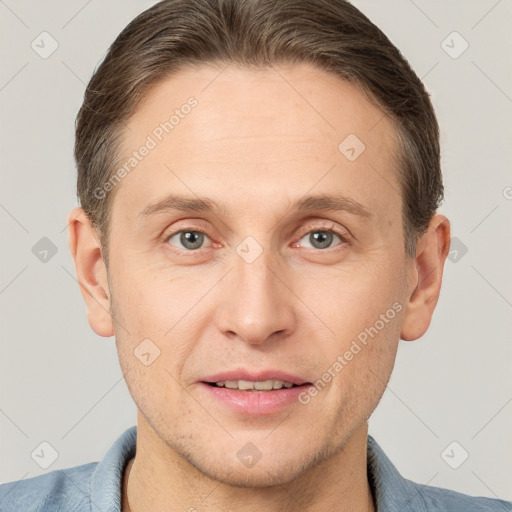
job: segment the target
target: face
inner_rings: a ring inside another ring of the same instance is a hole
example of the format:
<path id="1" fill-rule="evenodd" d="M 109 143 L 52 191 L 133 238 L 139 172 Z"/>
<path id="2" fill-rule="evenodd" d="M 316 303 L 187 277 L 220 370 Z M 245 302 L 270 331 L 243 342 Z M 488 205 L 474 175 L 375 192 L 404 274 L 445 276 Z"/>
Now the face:
<path id="1" fill-rule="evenodd" d="M 405 254 L 401 215 L 402 202 L 394 157 L 393 125 L 357 88 L 311 66 L 304 64 L 256 71 L 230 66 L 226 69 L 204 66 L 185 70 L 160 83 L 148 93 L 124 132 L 121 166 L 138 152 L 136 165 L 116 185 L 111 218 L 109 281 L 117 348 L 127 384 L 145 423 L 153 429 L 158 439 L 205 474 L 227 483 L 259 486 L 286 482 L 338 452 L 353 434 L 361 430 L 380 399 L 392 370 L 414 266 Z M 278 371 L 310 384 L 284 391 L 227 391 L 204 383 L 213 379 L 224 380 L 222 373 L 244 371 L 260 380 L 286 380 Z M 340 208 L 333 208 L 308 196 L 330 196 Z M 186 209 L 187 200 L 205 199 L 201 207 Z M 262 457 L 251 467 L 241 461 L 247 454 L 255 458 Z M 162 124 L 178 109 L 171 128 Z"/>

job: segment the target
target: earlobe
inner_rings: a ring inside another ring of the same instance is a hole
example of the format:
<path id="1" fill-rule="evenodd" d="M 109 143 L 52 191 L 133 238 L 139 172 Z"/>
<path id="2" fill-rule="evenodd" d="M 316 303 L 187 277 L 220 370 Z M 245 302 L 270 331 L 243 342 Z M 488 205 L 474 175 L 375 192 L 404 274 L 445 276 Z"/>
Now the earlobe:
<path id="1" fill-rule="evenodd" d="M 102 255 L 102 249 L 96 232 L 82 208 L 73 208 L 68 217 L 68 231 L 70 252 L 74 260 L 78 282 L 88 310 L 88 322 L 92 329 L 100 336 L 109 337 L 114 335 L 113 323 L 110 311 L 111 307 L 110 296 L 106 270 Z"/>
<path id="2" fill-rule="evenodd" d="M 416 257 L 412 263 L 411 274 L 411 283 L 406 302 L 401 333 L 401 339 L 408 341 L 416 340 L 425 334 L 428 328 L 440 294 L 444 265 L 449 252 L 450 238 L 450 223 L 444 215 L 436 214 L 431 220 L 427 230 L 418 241 Z"/>

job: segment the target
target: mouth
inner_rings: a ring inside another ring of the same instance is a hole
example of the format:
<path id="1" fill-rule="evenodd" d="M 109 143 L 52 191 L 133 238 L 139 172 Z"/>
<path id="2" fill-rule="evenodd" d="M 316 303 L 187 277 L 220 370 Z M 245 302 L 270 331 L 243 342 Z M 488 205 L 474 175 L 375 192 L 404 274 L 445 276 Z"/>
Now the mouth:
<path id="1" fill-rule="evenodd" d="M 290 389 L 296 387 L 300 387 L 300 385 L 291 382 L 278 380 L 252 381 L 246 380 L 225 380 L 227 381 L 209 382 L 205 382 L 205 384 L 215 387 L 223 388 L 242 391 L 250 391 L 254 392 L 261 391 L 265 392 L 283 389 Z M 309 383 L 304 383 L 303 385 L 309 385 Z"/>
<path id="2" fill-rule="evenodd" d="M 256 417 L 267 416 L 274 414 L 299 404 L 299 396 L 307 390 L 312 384 L 308 382 L 299 384 L 287 381 L 269 379 L 262 381 L 236 380 L 214 381 L 201 381 L 199 388 L 216 404 L 226 412 L 240 414 L 244 416 Z"/>

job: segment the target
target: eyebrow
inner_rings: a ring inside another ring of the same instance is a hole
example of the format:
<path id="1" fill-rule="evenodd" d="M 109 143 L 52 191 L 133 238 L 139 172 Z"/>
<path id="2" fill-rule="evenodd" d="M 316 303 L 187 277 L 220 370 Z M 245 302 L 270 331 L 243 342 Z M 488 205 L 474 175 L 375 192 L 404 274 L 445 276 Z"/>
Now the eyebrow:
<path id="1" fill-rule="evenodd" d="M 163 200 L 145 207 L 137 216 L 141 218 L 146 218 L 156 214 L 175 210 L 188 213 L 199 212 L 207 212 L 222 216 L 226 214 L 226 210 L 224 206 L 218 204 L 210 198 L 200 197 L 195 198 L 182 195 L 170 195 Z M 339 194 L 322 194 L 318 195 L 310 195 L 299 199 L 292 203 L 291 210 L 302 211 L 311 211 L 315 210 L 332 211 L 345 211 L 352 214 L 366 218 L 373 216 L 374 212 L 353 199 Z"/>

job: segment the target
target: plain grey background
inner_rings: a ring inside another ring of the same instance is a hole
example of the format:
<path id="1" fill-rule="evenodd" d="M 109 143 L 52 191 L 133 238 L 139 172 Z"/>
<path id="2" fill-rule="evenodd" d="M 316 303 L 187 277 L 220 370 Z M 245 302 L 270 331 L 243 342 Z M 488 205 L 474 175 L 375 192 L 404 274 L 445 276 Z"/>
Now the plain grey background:
<path id="1" fill-rule="evenodd" d="M 512 146 L 511 142 L 512 86 L 512 0 L 418 0 L 354 1 L 356 5 L 386 33 L 407 58 L 431 94 L 440 124 L 446 197 L 440 211 L 452 221 L 452 252 L 446 265 L 441 296 L 429 331 L 421 340 L 400 343 L 395 368 L 385 394 L 370 421 L 370 431 L 406 479 L 472 494 L 512 500 L 512 269 Z M 90 329 L 67 243 L 66 216 L 75 205 L 74 123 L 87 81 L 117 35 L 133 17 L 156 2 L 137 0 L 107 0 L 27 1 L 0 0 L 2 45 L 0 86 L 1 146 L 0 220 L 2 236 L 0 295 L 2 343 L 0 357 L 0 482 L 29 478 L 49 471 L 100 460 L 120 433 L 136 422 L 135 407 L 122 377 L 113 338 L 100 338 Z M 35 462 L 42 449 L 53 463 L 45 470 Z M 41 261 L 40 247 L 51 247 L 45 261 Z M 52 55 L 40 55 L 58 44 Z"/>

